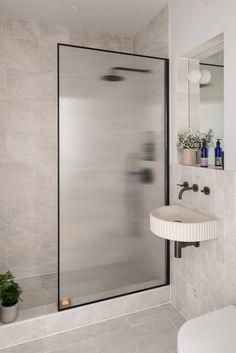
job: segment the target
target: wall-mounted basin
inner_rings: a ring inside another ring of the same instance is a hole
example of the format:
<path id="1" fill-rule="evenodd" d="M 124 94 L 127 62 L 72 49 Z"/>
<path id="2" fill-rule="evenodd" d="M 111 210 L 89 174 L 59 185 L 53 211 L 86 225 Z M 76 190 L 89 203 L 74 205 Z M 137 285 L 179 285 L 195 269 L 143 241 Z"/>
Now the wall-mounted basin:
<path id="1" fill-rule="evenodd" d="M 199 242 L 208 240 L 216 238 L 220 236 L 221 226 L 221 220 L 213 216 L 206 215 L 179 205 L 174 205 L 172 206 L 166 206 L 154 209 L 150 213 L 150 227 L 152 232 L 160 237 L 178 242 Z"/>

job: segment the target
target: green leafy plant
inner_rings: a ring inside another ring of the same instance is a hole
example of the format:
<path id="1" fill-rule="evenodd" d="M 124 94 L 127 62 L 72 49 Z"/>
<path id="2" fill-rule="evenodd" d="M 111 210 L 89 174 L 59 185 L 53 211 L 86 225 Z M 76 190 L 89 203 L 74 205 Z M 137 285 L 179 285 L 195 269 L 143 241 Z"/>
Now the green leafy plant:
<path id="1" fill-rule="evenodd" d="M 3 306 L 11 306 L 16 304 L 21 299 L 20 297 L 22 293 L 22 290 L 18 283 L 14 282 L 14 277 L 10 271 L 5 272 L 7 273 L 1 274 L 0 275 L 0 299 Z"/>
<path id="2" fill-rule="evenodd" d="M 206 141 L 206 145 L 209 149 L 210 148 L 214 146 L 214 133 L 213 129 L 209 129 L 207 133 L 203 133 L 202 136 L 203 134 L 203 139 L 207 140 Z"/>
<path id="3" fill-rule="evenodd" d="M 207 147 L 209 148 L 213 146 L 214 133 L 212 129 L 211 129 L 206 133 L 202 133 L 197 129 L 184 129 L 186 130 L 182 130 L 178 133 L 178 137 L 177 146 L 181 149 L 192 149 L 199 150 L 201 149 L 203 138 L 204 140 L 205 138 Z"/>

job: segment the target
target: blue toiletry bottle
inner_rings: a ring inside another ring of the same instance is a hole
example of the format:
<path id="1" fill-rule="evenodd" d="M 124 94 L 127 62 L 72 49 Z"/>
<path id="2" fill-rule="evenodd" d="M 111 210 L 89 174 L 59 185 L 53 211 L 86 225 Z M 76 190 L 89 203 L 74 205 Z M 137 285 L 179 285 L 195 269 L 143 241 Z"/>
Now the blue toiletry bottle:
<path id="1" fill-rule="evenodd" d="M 208 167 L 208 149 L 206 145 L 206 140 L 204 139 L 202 143 L 201 156 L 201 167 Z"/>
<path id="2" fill-rule="evenodd" d="M 217 141 L 215 151 L 215 167 L 218 168 L 222 168 L 222 149 L 220 143 L 220 139 L 217 139 Z"/>

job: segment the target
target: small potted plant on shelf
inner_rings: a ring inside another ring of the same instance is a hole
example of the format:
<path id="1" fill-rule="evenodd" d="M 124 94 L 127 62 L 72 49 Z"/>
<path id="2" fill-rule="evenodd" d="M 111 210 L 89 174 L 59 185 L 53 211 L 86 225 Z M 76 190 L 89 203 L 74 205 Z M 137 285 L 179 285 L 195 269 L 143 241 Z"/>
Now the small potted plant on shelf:
<path id="1" fill-rule="evenodd" d="M 202 133 L 197 129 L 184 129 L 186 130 L 181 130 L 178 134 L 178 138 L 177 145 L 180 150 L 182 150 L 182 163 L 185 165 L 196 165 L 197 161 L 197 153 L 199 156 L 199 151 L 201 151 L 202 141 L 204 139 L 206 140 L 207 146 L 208 148 L 212 147 L 214 134 L 213 130 L 211 129 L 206 133 Z"/>
<path id="2" fill-rule="evenodd" d="M 14 282 L 14 277 L 10 271 L 5 272 L 7 273 L 1 274 L 0 275 L 0 292 L 1 308 L 1 312 L 0 310 L 1 315 L 0 317 L 2 322 L 4 323 L 8 323 L 12 322 L 17 318 L 18 312 L 18 303 L 21 299 L 20 297 L 22 293 L 22 290 L 18 283 Z"/>
<path id="3" fill-rule="evenodd" d="M 196 151 L 200 149 L 201 147 L 201 140 L 202 142 L 200 131 L 196 129 L 184 129 L 186 130 L 181 130 L 178 134 L 178 140 L 177 145 L 180 150 L 182 150 L 182 163 L 185 165 L 196 165 Z"/>

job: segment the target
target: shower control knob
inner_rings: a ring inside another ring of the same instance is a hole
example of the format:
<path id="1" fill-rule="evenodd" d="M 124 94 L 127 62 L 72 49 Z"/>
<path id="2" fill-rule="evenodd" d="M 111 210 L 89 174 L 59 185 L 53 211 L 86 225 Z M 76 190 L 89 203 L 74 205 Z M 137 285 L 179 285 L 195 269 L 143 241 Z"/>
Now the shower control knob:
<path id="1" fill-rule="evenodd" d="M 140 179 L 142 183 L 152 183 L 154 179 L 153 171 L 149 168 L 145 168 L 140 171 Z"/>
<path id="2" fill-rule="evenodd" d="M 206 186 L 200 191 L 206 195 L 210 195 L 210 191 L 211 192 L 209 187 Z"/>

